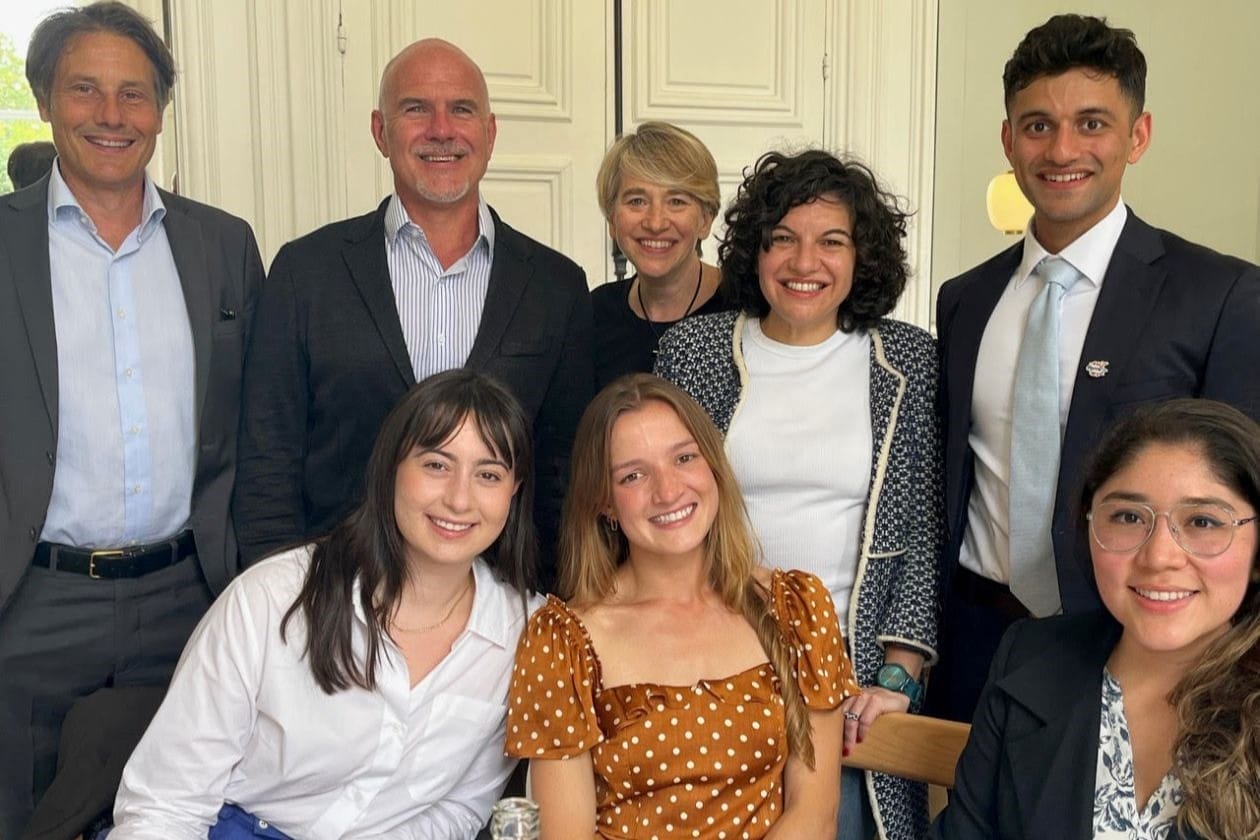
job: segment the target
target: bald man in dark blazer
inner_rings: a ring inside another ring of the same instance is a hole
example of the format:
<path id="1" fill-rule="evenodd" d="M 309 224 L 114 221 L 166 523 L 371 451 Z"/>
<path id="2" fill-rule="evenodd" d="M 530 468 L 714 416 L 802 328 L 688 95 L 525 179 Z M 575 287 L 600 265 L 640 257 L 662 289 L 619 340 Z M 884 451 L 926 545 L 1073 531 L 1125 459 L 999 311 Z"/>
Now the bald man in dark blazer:
<path id="1" fill-rule="evenodd" d="M 371 213 L 326 226 L 283 247 L 275 259 L 259 307 L 259 324 L 247 358 L 239 477 L 232 509 L 246 562 L 280 547 L 326 533 L 361 500 L 366 462 L 384 416 L 419 378 L 464 364 L 497 376 L 513 392 L 534 424 L 535 509 L 544 552 L 543 585 L 553 578 L 550 549 L 555 543 L 576 423 L 593 393 L 592 318 L 584 273 L 573 261 L 505 224 L 478 193 L 497 131 L 482 71 L 457 46 L 430 38 L 407 46 L 382 73 L 380 107 L 372 116 L 373 138 L 394 171 L 394 192 Z"/>

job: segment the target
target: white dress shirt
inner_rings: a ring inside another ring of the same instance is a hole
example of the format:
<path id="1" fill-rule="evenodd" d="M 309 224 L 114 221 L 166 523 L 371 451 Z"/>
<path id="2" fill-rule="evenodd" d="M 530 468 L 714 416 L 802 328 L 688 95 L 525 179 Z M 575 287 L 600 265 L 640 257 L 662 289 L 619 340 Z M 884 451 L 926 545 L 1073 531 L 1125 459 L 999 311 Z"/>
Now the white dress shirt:
<path id="1" fill-rule="evenodd" d="M 468 624 L 446 657 L 413 688 L 402 653 L 386 638 L 374 691 L 353 688 L 328 695 L 318 687 L 303 656 L 307 627 L 299 611 L 287 625 L 287 644 L 279 636 L 280 623 L 306 579 L 311 547 L 290 550 L 249 568 L 217 599 L 188 642 L 162 706 L 126 766 L 115 807 L 116 823 L 110 840 L 204 838 L 225 801 L 233 803 L 290 836 L 304 840 L 343 838 L 471 839 L 485 822 L 516 761 L 503 757 L 506 699 L 516 645 L 527 617 L 520 595 L 479 559 L 474 564 L 475 596 Z M 354 651 L 361 656 L 367 638 L 356 584 Z M 536 595 L 528 607 L 531 611 L 542 602 Z"/>
<path id="2" fill-rule="evenodd" d="M 1047 256 L 1060 256 L 1083 275 L 1062 298 L 1059 346 L 1059 383 L 1060 435 L 1066 423 L 1084 341 L 1110 260 L 1129 213 L 1121 199 L 1111 212 L 1056 255 L 1048 253 L 1036 239 L 1031 224 L 1024 236 L 1023 257 L 985 326 L 974 375 L 969 443 L 974 455 L 974 481 L 968 505 L 968 521 L 960 551 L 960 564 L 971 571 L 1004 584 L 1010 581 L 1009 516 L 1009 465 L 1013 392 L 1016 366 L 1030 308 L 1043 284 L 1031 272 Z M 1057 484 L 1057 475 L 1046 479 Z"/>

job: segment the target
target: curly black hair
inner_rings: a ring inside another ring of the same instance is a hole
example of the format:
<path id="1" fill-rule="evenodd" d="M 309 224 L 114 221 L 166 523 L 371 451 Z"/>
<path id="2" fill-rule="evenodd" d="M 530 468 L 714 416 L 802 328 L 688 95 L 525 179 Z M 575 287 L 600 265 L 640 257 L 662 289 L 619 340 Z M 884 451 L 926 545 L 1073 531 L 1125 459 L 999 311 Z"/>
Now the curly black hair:
<path id="1" fill-rule="evenodd" d="M 898 199 L 880 186 L 872 170 L 859 162 L 841 159 L 825 151 L 811 150 L 792 155 L 772 151 L 762 156 L 750 170 L 745 169 L 745 178 L 724 217 L 727 230 L 718 250 L 724 292 L 735 307 L 749 315 L 763 318 L 770 313 L 770 305 L 761 290 L 758 268 L 759 253 L 769 250 L 773 228 L 795 207 L 826 197 L 840 200 L 852 213 L 856 260 L 851 291 L 838 308 L 838 327 L 845 332 L 869 329 L 892 310 L 909 280 L 904 241 L 909 214 L 901 209 Z"/>
<path id="2" fill-rule="evenodd" d="M 1077 68 L 1082 68 L 1116 78 L 1122 91 L 1134 107 L 1134 117 L 1143 112 L 1147 63 L 1132 30 L 1108 26 L 1106 19 L 1076 14 L 1055 15 L 1028 32 L 1004 67 L 1003 78 L 1005 103 L 1009 107 L 1015 95 L 1037 79 L 1046 76 L 1056 76 Z"/>

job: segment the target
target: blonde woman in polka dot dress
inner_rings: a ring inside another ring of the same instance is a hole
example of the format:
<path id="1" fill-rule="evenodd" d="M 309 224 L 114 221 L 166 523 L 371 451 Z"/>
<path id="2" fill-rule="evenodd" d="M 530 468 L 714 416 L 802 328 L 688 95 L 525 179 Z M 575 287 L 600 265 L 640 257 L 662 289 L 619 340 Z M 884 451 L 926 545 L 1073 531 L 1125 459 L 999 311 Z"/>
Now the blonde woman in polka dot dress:
<path id="1" fill-rule="evenodd" d="M 720 435 L 706 414 L 680 389 L 653 376 L 639 373 L 617 380 L 595 398 L 579 425 L 562 537 L 561 590 L 568 602 L 553 597 L 533 616 L 519 646 L 509 699 L 507 753 L 531 760 L 532 790 L 541 807 L 544 840 L 579 838 L 834 838 L 837 811 L 842 733 L 841 701 L 858 692 L 827 588 L 811 574 L 758 567 L 739 491 L 725 456 Z"/>

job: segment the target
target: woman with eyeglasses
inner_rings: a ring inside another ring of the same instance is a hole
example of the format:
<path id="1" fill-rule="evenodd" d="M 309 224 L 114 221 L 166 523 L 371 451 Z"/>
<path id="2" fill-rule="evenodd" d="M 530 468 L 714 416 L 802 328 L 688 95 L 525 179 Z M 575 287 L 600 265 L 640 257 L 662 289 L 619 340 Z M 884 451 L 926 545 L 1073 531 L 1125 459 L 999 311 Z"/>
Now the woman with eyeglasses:
<path id="1" fill-rule="evenodd" d="M 1083 484 L 1082 507 L 1088 524 L 1093 572 L 1106 612 L 1021 622 L 1011 627 L 999 647 L 958 769 L 955 795 L 932 829 L 933 838 L 1232 838 L 1260 838 L 1260 600 L 1260 426 L 1235 409 L 1209 400 L 1180 399 L 1142 408 L 1110 432 L 1094 455 Z"/>

